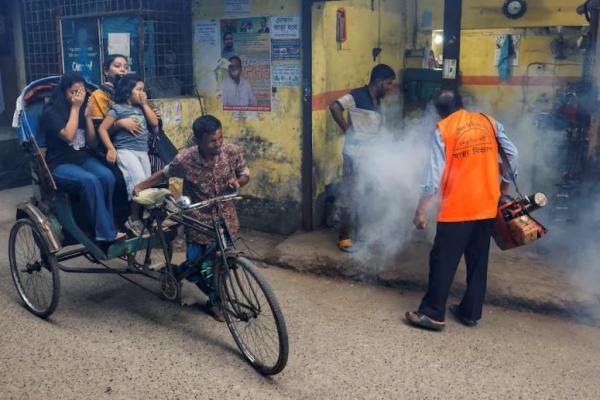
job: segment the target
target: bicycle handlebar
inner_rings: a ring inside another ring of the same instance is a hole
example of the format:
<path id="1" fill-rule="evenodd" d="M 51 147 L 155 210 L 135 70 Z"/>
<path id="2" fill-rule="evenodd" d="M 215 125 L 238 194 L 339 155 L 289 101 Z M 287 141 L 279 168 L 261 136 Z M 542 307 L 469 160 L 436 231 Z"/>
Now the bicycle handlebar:
<path id="1" fill-rule="evenodd" d="M 240 191 L 238 187 L 234 192 L 225 195 L 219 196 L 192 204 L 185 204 L 185 202 L 181 202 L 178 200 L 172 199 L 177 208 L 183 211 L 187 211 L 192 210 L 204 208 L 211 206 L 211 205 L 227 201 L 232 200 L 239 196 Z"/>

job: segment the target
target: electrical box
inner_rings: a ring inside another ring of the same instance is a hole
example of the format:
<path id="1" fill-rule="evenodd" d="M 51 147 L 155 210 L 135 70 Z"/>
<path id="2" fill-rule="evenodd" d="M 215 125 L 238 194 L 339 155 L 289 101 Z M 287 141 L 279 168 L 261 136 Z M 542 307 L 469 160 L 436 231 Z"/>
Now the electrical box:
<path id="1" fill-rule="evenodd" d="M 430 101 L 442 86 L 442 70 L 438 69 L 408 68 L 403 70 L 402 76 L 403 88 L 406 102 L 414 104 L 424 104 Z"/>

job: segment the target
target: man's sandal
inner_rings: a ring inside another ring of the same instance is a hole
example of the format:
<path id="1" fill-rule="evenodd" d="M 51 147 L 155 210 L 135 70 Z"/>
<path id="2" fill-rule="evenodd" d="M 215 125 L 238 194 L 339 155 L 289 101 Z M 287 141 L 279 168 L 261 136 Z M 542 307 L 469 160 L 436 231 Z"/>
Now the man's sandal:
<path id="1" fill-rule="evenodd" d="M 443 322 L 436 321 L 432 319 L 426 315 L 418 312 L 406 312 L 405 317 L 406 321 L 410 324 L 416 327 L 422 328 L 435 331 L 441 331 L 445 328 L 445 323 Z"/>
<path id="2" fill-rule="evenodd" d="M 353 251 L 353 246 L 352 239 L 342 239 L 338 241 L 338 247 L 341 251 L 349 253 L 352 253 Z"/>

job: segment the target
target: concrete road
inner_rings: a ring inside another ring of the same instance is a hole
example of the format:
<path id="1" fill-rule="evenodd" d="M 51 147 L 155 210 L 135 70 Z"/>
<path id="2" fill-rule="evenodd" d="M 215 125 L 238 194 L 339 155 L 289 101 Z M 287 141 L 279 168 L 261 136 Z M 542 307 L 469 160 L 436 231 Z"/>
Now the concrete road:
<path id="1" fill-rule="evenodd" d="M 289 363 L 285 371 L 274 378 L 263 378 L 243 361 L 225 325 L 217 323 L 192 307 L 180 308 L 116 277 L 102 276 L 63 275 L 60 305 L 49 321 L 36 318 L 20 305 L 9 274 L 3 240 L 0 278 L 0 399 L 413 399 L 600 399 L 600 329 L 537 315 L 487 306 L 483 323 L 475 328 L 466 328 L 450 320 L 444 333 L 425 332 L 408 327 L 401 320 L 401 313 L 418 305 L 419 294 L 328 279 L 272 268 L 262 270 L 275 289 L 287 320 L 291 349 Z M 194 294 L 187 286 L 186 299 Z"/>
<path id="2" fill-rule="evenodd" d="M 402 321 L 402 313 L 417 306 L 421 294 L 334 280 L 272 268 L 262 270 L 275 290 L 286 318 L 290 337 L 290 356 L 288 366 L 280 375 L 270 378 L 261 377 L 242 359 L 225 325 L 217 323 L 193 307 L 181 308 L 114 276 L 61 274 L 62 289 L 59 307 L 48 321 L 38 319 L 21 306 L 10 276 L 7 259 L 8 232 L 14 218 L 14 205 L 4 198 L 0 204 L 0 399 L 321 399 L 600 399 L 600 329 L 539 315 L 486 306 L 482 324 L 475 328 L 465 328 L 450 319 L 444 333 L 425 332 L 406 326 Z M 201 298 L 193 286 L 187 285 L 184 296 L 188 303 Z M 16 192 L 11 198 L 25 198 L 25 193 Z M 156 287 L 151 281 L 149 287 L 156 291 Z"/>

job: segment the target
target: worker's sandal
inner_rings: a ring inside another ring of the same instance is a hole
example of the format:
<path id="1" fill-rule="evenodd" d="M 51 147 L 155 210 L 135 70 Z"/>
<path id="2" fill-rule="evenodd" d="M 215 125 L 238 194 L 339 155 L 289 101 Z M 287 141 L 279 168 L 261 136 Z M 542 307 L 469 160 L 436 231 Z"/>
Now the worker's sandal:
<path id="1" fill-rule="evenodd" d="M 342 251 L 349 253 L 353 252 L 353 246 L 352 239 L 348 238 L 346 239 L 342 239 L 338 241 L 338 248 Z"/>

